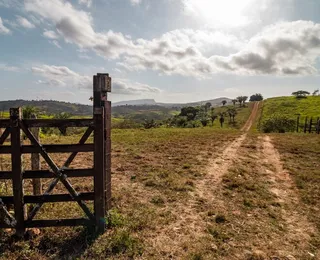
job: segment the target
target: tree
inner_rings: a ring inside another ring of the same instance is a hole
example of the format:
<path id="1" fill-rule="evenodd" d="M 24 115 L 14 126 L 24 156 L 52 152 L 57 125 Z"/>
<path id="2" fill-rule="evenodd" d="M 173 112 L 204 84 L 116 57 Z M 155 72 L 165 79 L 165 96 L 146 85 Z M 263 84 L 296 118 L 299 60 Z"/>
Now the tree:
<path id="1" fill-rule="evenodd" d="M 298 90 L 300 91 L 292 92 L 292 96 L 293 95 L 298 99 L 302 98 L 306 98 L 308 94 L 309 95 L 311 94 L 307 91 L 301 90 Z"/>
<path id="2" fill-rule="evenodd" d="M 214 109 L 213 107 L 212 107 L 209 114 L 209 117 L 211 121 L 212 127 L 214 122 L 216 120 L 218 116 L 215 114 Z"/>
<path id="3" fill-rule="evenodd" d="M 253 101 L 251 102 L 256 101 L 262 101 L 263 100 L 263 96 L 259 93 L 257 93 L 251 96 L 249 101 Z"/>
<path id="4" fill-rule="evenodd" d="M 245 103 L 248 98 L 247 96 L 240 96 L 238 97 L 237 98 L 237 99 L 240 105 L 240 107 L 245 105 Z"/>
<path id="5" fill-rule="evenodd" d="M 23 116 L 24 119 L 29 119 L 33 117 L 35 115 L 37 115 L 38 111 L 38 109 L 36 107 L 28 105 L 28 106 L 23 107 L 23 112 L 22 110 Z"/>
<path id="6" fill-rule="evenodd" d="M 206 110 L 206 106 L 202 107 L 197 115 L 197 120 L 198 118 L 201 123 L 203 127 L 207 126 L 209 119 L 209 118 L 208 114 Z"/>
<path id="7" fill-rule="evenodd" d="M 219 119 L 221 127 L 223 127 L 224 119 L 224 113 L 220 113 L 220 118 Z"/>
<path id="8" fill-rule="evenodd" d="M 242 104 L 242 96 L 239 96 L 236 98 L 239 103 L 240 108 Z"/>
<path id="9" fill-rule="evenodd" d="M 242 96 L 242 103 L 244 107 L 245 105 L 246 100 L 247 102 L 248 96 Z"/>
<path id="10" fill-rule="evenodd" d="M 207 112 L 211 106 L 211 104 L 212 103 L 208 102 L 204 105 L 205 109 L 206 113 Z"/>
<path id="11" fill-rule="evenodd" d="M 225 106 L 227 102 L 228 101 L 224 100 L 221 102 L 223 106 Z"/>
<path id="12" fill-rule="evenodd" d="M 232 102 L 234 106 L 235 106 L 238 101 L 237 99 L 233 99 Z"/>
<path id="13" fill-rule="evenodd" d="M 67 119 L 71 117 L 71 114 L 64 112 L 60 112 L 62 113 L 55 114 L 54 117 L 56 119 Z M 62 135 L 66 136 L 67 134 L 67 128 L 64 126 L 60 126 L 62 127 L 58 127 L 58 128 L 60 131 Z"/>
<path id="14" fill-rule="evenodd" d="M 320 95 L 319 94 L 319 89 L 315 90 L 312 94 L 314 96 Z"/>
<path id="15" fill-rule="evenodd" d="M 234 108 L 229 108 L 227 111 L 227 112 L 229 116 L 229 121 L 234 123 L 236 121 L 234 119 L 237 113 L 236 109 Z"/>
<path id="16" fill-rule="evenodd" d="M 188 121 L 193 120 L 194 120 L 196 116 L 200 109 L 196 107 L 183 107 L 180 112 L 179 116 L 186 116 Z"/>

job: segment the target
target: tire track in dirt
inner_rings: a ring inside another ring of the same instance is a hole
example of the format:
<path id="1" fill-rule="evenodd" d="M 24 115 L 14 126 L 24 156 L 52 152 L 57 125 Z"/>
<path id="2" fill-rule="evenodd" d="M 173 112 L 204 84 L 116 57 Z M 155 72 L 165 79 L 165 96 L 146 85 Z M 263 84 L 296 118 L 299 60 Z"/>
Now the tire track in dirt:
<path id="1" fill-rule="evenodd" d="M 177 252 L 181 252 L 183 245 L 191 241 L 197 241 L 206 234 L 207 224 L 203 219 L 203 210 L 199 209 L 200 205 L 208 205 L 208 207 L 214 205 L 223 207 L 223 202 L 215 196 L 215 192 L 221 182 L 223 175 L 227 172 L 229 168 L 237 159 L 237 151 L 245 140 L 248 132 L 250 129 L 257 115 L 259 106 L 259 102 L 256 102 L 253 108 L 250 116 L 241 131 L 245 131 L 245 132 L 224 148 L 222 153 L 216 158 L 210 161 L 206 170 L 207 174 L 200 180 L 196 184 L 195 190 L 192 194 L 192 197 L 187 204 L 181 205 L 181 203 L 177 203 L 171 212 L 176 216 L 176 220 L 169 225 L 151 240 L 152 247 L 160 249 L 166 247 L 166 252 L 173 256 L 177 255 Z"/>
<path id="2" fill-rule="evenodd" d="M 273 145 L 270 136 L 265 136 L 263 137 L 259 137 L 262 148 L 262 162 L 269 167 L 264 169 L 266 172 L 270 181 L 270 192 L 274 194 L 277 198 L 278 202 L 282 205 L 282 209 L 281 213 L 287 227 L 287 231 L 283 241 L 282 250 L 288 249 L 288 253 L 294 253 L 299 254 L 303 253 L 306 258 L 309 254 L 307 250 L 311 248 L 309 242 L 312 235 L 316 230 L 314 226 L 309 222 L 307 218 L 301 210 L 299 212 L 299 203 L 301 206 L 297 188 L 295 185 L 288 172 L 284 170 L 279 153 Z"/>
<path id="3" fill-rule="evenodd" d="M 259 106 L 259 102 L 255 102 L 250 116 L 245 124 L 241 130 L 246 132 L 240 136 L 225 148 L 222 153 L 219 157 L 215 159 L 210 161 L 207 169 L 208 175 L 205 181 L 204 179 L 204 184 L 209 180 L 214 181 L 214 184 L 217 185 L 221 182 L 222 176 L 226 173 L 230 166 L 234 163 L 237 158 L 237 152 L 239 148 L 245 140 L 248 132 L 252 126 L 254 122 L 257 115 Z"/>
<path id="4" fill-rule="evenodd" d="M 195 191 L 191 194 L 192 198 L 186 204 L 176 203 L 171 212 L 177 219 L 153 237 L 150 241 L 151 246 L 174 258 L 179 255 L 186 253 L 186 251 L 190 251 L 190 249 L 183 249 L 185 244 L 190 244 L 190 240 L 196 243 L 206 234 L 207 224 L 204 220 L 203 216 L 206 212 L 203 210 L 204 206 L 212 207 L 212 204 L 223 208 L 223 202 L 216 196 L 215 192 L 218 188 L 223 176 L 228 170 L 231 165 L 237 160 L 237 151 L 246 139 L 247 133 L 250 129 L 257 115 L 259 104 L 259 102 L 256 102 L 253 108 L 250 116 L 241 131 L 246 131 L 225 147 L 220 155 L 216 158 L 210 161 L 206 170 L 207 174 L 200 180 L 196 183 Z"/>

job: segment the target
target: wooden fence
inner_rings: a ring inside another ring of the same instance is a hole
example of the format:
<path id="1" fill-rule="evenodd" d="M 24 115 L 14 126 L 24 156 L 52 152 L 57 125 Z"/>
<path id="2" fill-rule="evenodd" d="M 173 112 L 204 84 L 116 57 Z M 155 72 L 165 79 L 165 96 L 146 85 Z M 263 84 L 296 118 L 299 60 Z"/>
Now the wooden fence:
<path id="1" fill-rule="evenodd" d="M 299 116 L 297 116 L 296 132 L 313 133 L 315 133 L 320 134 L 320 117 L 310 117 L 306 116 L 304 119 Z"/>
<path id="2" fill-rule="evenodd" d="M 111 102 L 107 100 L 107 92 L 111 92 L 111 79 L 108 74 L 97 74 L 93 79 L 93 118 L 89 119 L 23 119 L 21 108 L 10 108 L 10 119 L 0 119 L 0 128 L 6 128 L 0 137 L 0 154 L 11 154 L 11 171 L 0 171 L 0 180 L 12 179 L 13 196 L 0 196 L 0 213 L 4 216 L 0 228 L 15 228 L 18 235 L 22 237 L 26 228 L 33 227 L 66 226 L 89 225 L 95 227 L 97 232 L 103 232 L 105 228 L 105 222 L 106 210 L 110 209 L 111 197 L 111 141 L 110 137 L 111 125 Z M 30 129 L 36 127 L 56 127 L 60 129 L 71 127 L 87 127 L 87 129 L 77 144 L 58 144 L 42 145 Z M 53 202 L 68 202 L 71 201 L 77 202 L 85 214 L 86 218 L 68 219 L 52 219 L 40 220 L 35 218 L 44 203 Z M 40 195 L 24 195 L 24 179 L 38 179 L 41 178 L 53 178 L 44 193 Z M 34 170 L 28 171 L 23 169 L 22 159 L 23 154 L 40 154 L 51 170 Z M 93 152 L 93 169 L 68 169 L 70 165 L 79 152 Z M 94 191 L 81 193 L 77 192 L 68 179 L 75 177 L 93 177 Z M 71 153 L 60 169 L 50 156 L 50 153 Z M 51 194 L 60 181 L 69 193 L 63 194 Z M 30 140 L 31 145 L 22 145 L 21 132 Z M 94 207 L 93 212 L 89 209 L 85 201 L 94 201 Z M 27 213 L 25 205 L 30 203 L 37 204 Z M 14 214 L 10 213 L 6 206 L 12 204 L 14 208 Z M 93 132 L 93 143 L 85 143 Z M 11 145 L 2 145 L 10 137 Z"/>

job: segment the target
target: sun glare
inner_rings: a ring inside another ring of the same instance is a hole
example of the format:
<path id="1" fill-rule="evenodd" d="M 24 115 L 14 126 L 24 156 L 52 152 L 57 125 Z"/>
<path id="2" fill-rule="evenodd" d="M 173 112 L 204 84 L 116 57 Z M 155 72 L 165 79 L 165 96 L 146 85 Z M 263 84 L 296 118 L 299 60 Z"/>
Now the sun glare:
<path id="1" fill-rule="evenodd" d="M 198 18 L 211 25 L 226 26 L 241 26 L 246 24 L 250 22 L 249 18 L 244 13 L 245 9 L 249 7 L 253 0 L 186 0 L 185 2 L 186 10 L 194 15 Z"/>

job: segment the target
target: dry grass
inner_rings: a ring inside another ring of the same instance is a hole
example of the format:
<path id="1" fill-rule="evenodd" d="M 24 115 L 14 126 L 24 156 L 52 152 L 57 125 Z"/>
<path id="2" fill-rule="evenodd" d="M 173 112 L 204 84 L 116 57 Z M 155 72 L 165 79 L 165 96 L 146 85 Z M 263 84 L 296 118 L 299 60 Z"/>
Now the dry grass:
<path id="1" fill-rule="evenodd" d="M 255 133 L 243 133 L 222 129 L 201 128 L 191 129 L 114 130 L 112 134 L 113 145 L 112 154 L 113 207 L 107 219 L 108 231 L 100 237 L 95 237 L 91 231 L 82 227 L 72 228 L 52 228 L 42 229 L 41 234 L 32 240 L 16 241 L 12 238 L 11 233 L 1 231 L 0 244 L 1 258 L 16 259 L 193 259 L 244 259 L 249 260 L 272 259 L 315 259 L 319 258 L 320 238 L 319 205 L 320 192 L 319 151 L 320 143 L 319 136 L 290 134 L 263 136 Z M 38 218 L 50 218 L 78 216 L 83 214 L 75 203 L 46 204 Z M 92 154 L 79 154 L 71 166 L 75 167 L 88 168 L 92 167 Z M 78 191 L 92 191 L 93 185 L 89 178 L 76 178 L 71 181 Z M 79 136 L 70 137 L 50 137 L 45 143 L 67 142 L 76 143 Z M 53 155 L 55 161 L 61 166 L 68 155 Z M 60 193 L 65 190 L 60 184 L 55 191 Z M 4 167 L 8 167 L 7 156 L 4 160 Z M 27 159 L 24 167 L 29 167 Z M 2 193 L 9 192 L 1 189 Z"/>
<path id="2" fill-rule="evenodd" d="M 223 130 L 213 130 L 209 128 L 202 129 L 163 129 L 141 130 L 114 130 L 112 134 L 113 144 L 112 153 L 113 209 L 110 213 L 109 224 L 110 228 L 108 232 L 99 238 L 93 237 L 89 230 L 82 228 L 50 228 L 42 229 L 41 235 L 33 240 L 19 241 L 13 241 L 10 233 L 2 233 L 0 243 L 0 252 L 3 258 L 76 258 L 120 258 L 137 257 L 158 259 L 163 257 L 168 258 L 173 252 L 170 247 L 170 241 L 158 241 L 158 233 L 168 226 L 174 225 L 179 217 L 178 205 L 183 206 L 191 199 L 197 180 L 203 178 L 208 158 L 219 154 L 223 149 L 224 145 L 236 137 L 238 132 Z M 84 215 L 75 203 L 63 203 L 55 204 L 47 203 L 40 212 L 38 219 L 81 216 Z M 75 167 L 88 168 L 92 167 L 92 154 L 79 154 L 71 166 Z M 88 178 L 76 178 L 71 181 L 78 191 L 90 191 L 93 187 L 92 181 Z M 51 137 L 42 143 L 54 143 L 63 142 L 75 143 L 80 137 Z M 53 158 L 58 165 L 62 165 L 67 155 L 52 154 Z M 179 248 L 175 253 L 177 257 L 187 254 L 183 248 Z M 60 183 L 55 190 L 55 193 L 66 192 Z M 31 192 L 30 183 L 26 183 L 26 194 Z M 25 157 L 25 167 L 29 168 L 28 159 Z M 157 243 L 162 243 L 159 248 Z"/>

